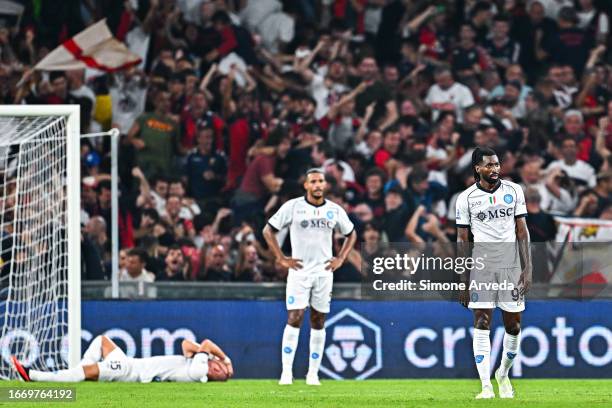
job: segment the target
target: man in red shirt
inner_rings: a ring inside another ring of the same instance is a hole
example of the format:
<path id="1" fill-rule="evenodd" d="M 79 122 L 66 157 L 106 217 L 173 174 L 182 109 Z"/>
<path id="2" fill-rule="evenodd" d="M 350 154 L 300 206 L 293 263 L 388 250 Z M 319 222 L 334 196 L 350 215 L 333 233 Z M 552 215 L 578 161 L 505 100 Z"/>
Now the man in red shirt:
<path id="1" fill-rule="evenodd" d="M 384 135 L 383 145 L 374 155 L 374 162 L 376 166 L 388 172 L 386 165 L 389 160 L 394 158 L 400 151 L 401 143 L 401 139 L 400 134 L 397 128 L 393 127 L 385 130 Z"/>
<path id="2" fill-rule="evenodd" d="M 266 146 L 276 146 L 275 153 L 271 155 L 267 154 L 262 154 L 258 156 L 249 164 L 243 177 L 240 186 L 236 191 L 232 203 L 235 219 L 235 223 L 239 223 L 245 215 L 259 213 L 263 214 L 263 210 L 266 198 L 272 193 L 279 192 L 283 183 L 283 179 L 275 176 L 274 171 L 277 159 L 282 159 L 286 157 L 291 147 L 290 135 L 276 129 L 268 138 L 266 142 Z"/>

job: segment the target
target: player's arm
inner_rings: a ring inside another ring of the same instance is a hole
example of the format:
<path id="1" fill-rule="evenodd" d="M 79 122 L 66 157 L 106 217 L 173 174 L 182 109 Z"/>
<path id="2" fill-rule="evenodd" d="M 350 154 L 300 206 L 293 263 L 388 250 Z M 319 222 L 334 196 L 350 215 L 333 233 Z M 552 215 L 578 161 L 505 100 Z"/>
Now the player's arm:
<path id="1" fill-rule="evenodd" d="M 201 342 L 198 349 L 198 352 L 205 352 L 212 356 L 216 357 L 219 360 L 225 364 L 228 370 L 229 376 L 232 377 L 234 372 L 231 360 L 221 348 L 209 339 L 206 339 Z"/>
<path id="2" fill-rule="evenodd" d="M 530 246 L 530 237 L 525 217 L 516 218 L 516 234 L 519 251 L 523 266 L 522 272 L 519 281 L 519 286 L 522 286 L 523 294 L 527 293 L 531 285 L 532 279 L 532 264 Z"/>
<path id="3" fill-rule="evenodd" d="M 335 257 L 328 261 L 326 268 L 328 270 L 335 271 L 343 265 L 357 240 L 357 236 L 354 228 L 351 233 L 347 235 L 344 241 L 341 249 L 337 257 Z"/>
<path id="4" fill-rule="evenodd" d="M 276 239 L 276 232 L 273 226 L 269 223 L 263 228 L 263 235 L 265 239 L 277 262 L 284 268 L 298 269 L 302 268 L 301 260 L 291 258 L 284 255 Z"/>
<path id="5" fill-rule="evenodd" d="M 327 261 L 326 269 L 333 272 L 342 266 L 355 244 L 357 237 L 354 225 L 350 220 L 346 212 L 341 207 L 338 212 L 338 222 L 336 227 L 346 238 L 337 256 Z"/>
<path id="6" fill-rule="evenodd" d="M 198 350 L 200 346 L 201 345 L 193 341 L 186 339 L 182 341 L 181 345 L 183 354 L 186 358 L 190 358 L 194 356 L 198 351 Z"/>
<path id="7" fill-rule="evenodd" d="M 457 226 L 457 257 L 465 259 L 470 256 L 469 245 L 469 227 L 465 226 Z M 460 281 L 465 285 L 466 289 L 460 292 L 459 297 L 460 304 L 467 308 L 469 301 L 469 290 L 467 290 L 469 286 L 470 274 L 470 270 L 466 268 L 465 272 L 459 275 L 460 277 Z"/>
<path id="8" fill-rule="evenodd" d="M 457 256 L 466 260 L 470 255 L 469 232 L 471 221 L 469 209 L 468 196 L 466 197 L 462 192 L 456 202 L 456 220 L 455 220 L 457 231 Z M 469 302 L 469 292 L 470 272 L 467 268 L 464 273 L 460 275 L 460 280 L 465 286 L 465 290 L 461 291 L 459 295 L 460 304 L 467 307 Z"/>

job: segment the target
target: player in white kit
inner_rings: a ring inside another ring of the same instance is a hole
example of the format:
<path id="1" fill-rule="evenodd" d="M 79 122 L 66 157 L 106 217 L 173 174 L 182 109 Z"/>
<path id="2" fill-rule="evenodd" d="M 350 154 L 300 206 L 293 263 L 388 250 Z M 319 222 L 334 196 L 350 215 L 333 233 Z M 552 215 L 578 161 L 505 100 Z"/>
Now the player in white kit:
<path id="1" fill-rule="evenodd" d="M 300 330 L 306 308 L 310 305 L 310 317 L 311 329 L 310 334 L 309 367 L 305 382 L 309 385 L 320 385 L 318 373 L 325 345 L 325 317 L 330 309 L 333 281 L 333 272 L 343 264 L 356 241 L 356 234 L 352 223 L 342 207 L 324 198 L 326 183 L 324 173 L 317 169 L 307 171 L 305 185 L 306 195 L 286 202 L 269 220 L 263 231 L 264 236 L 278 263 L 289 270 L 286 291 L 286 307 L 288 311 L 288 318 L 282 338 L 282 364 L 283 368 L 279 384 L 284 385 L 292 384 L 293 378 L 292 368 Z M 286 257 L 282 252 L 277 241 L 275 233 L 287 226 L 289 229 L 292 251 L 291 257 Z M 335 229 L 347 237 L 339 253 L 334 257 L 332 251 L 333 234 Z"/>
<path id="2" fill-rule="evenodd" d="M 135 382 L 148 383 L 154 381 L 189 382 L 225 381 L 233 376 L 233 367 L 230 359 L 217 345 L 210 340 L 206 339 L 199 344 L 192 341 L 183 340 L 182 345 L 183 355 L 159 356 L 144 358 L 130 358 L 109 338 L 105 336 L 97 336 L 91 343 L 78 366 L 69 369 L 52 372 L 40 371 L 24 367 L 15 357 L 11 357 L 14 369 L 24 381 L 61 382 L 99 381 Z"/>
<path id="3" fill-rule="evenodd" d="M 457 199 L 456 210 L 457 239 L 459 251 L 468 252 L 466 245 L 471 229 L 474 245 L 471 257 L 484 259 L 484 268 L 479 270 L 475 268 L 462 276 L 462 281 L 468 285 L 469 290 L 461 294 L 460 302 L 474 311 L 474 322 L 473 352 L 483 391 L 475 397 L 479 399 L 495 398 L 490 378 L 490 324 L 494 307 L 500 307 L 502 314 L 505 330 L 501 365 L 495 373 L 495 377 L 498 383 L 500 398 L 513 398 L 514 392 L 508 376 L 513 361 L 520 349 L 521 312 L 525 309 L 525 293 L 529 290 L 532 276 L 532 265 L 529 244 L 530 238 L 526 223 L 527 210 L 523 191 L 519 185 L 499 178 L 500 164 L 496 153 L 491 149 L 477 147 L 472 156 L 472 164 L 476 183 L 461 193 Z M 471 288 L 472 284 L 501 284 L 505 282 L 512 284 L 512 289 L 500 289 L 496 290 Z"/>

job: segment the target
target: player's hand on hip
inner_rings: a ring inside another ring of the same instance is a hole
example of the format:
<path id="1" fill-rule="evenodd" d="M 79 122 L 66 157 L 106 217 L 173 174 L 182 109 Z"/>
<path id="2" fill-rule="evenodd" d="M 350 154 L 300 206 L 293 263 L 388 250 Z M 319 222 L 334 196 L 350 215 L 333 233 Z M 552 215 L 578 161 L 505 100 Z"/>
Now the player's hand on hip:
<path id="1" fill-rule="evenodd" d="M 466 288 L 465 290 L 461 290 L 459 293 L 459 303 L 463 306 L 467 308 L 470 300 L 469 295 L 469 290 Z"/>
<path id="2" fill-rule="evenodd" d="M 326 262 L 326 270 L 330 270 L 333 272 L 342 266 L 344 262 L 341 258 L 334 257 L 332 258 Z"/>
<path id="3" fill-rule="evenodd" d="M 280 258 L 278 262 L 280 266 L 284 268 L 297 270 L 302 268 L 302 264 L 300 259 L 296 259 L 288 257 L 282 257 L 284 258 Z"/>

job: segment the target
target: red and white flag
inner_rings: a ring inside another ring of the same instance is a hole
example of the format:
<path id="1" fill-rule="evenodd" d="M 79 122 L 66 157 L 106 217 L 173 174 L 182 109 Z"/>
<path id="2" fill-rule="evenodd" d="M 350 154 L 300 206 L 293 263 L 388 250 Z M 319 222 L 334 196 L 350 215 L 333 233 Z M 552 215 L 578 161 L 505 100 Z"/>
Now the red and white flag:
<path id="1" fill-rule="evenodd" d="M 121 42 L 113 37 L 104 19 L 89 27 L 72 38 L 66 41 L 42 59 L 34 68 L 38 70 L 52 71 L 91 68 L 107 72 L 115 72 L 139 64 L 141 60 L 139 56 L 133 53 Z"/>

